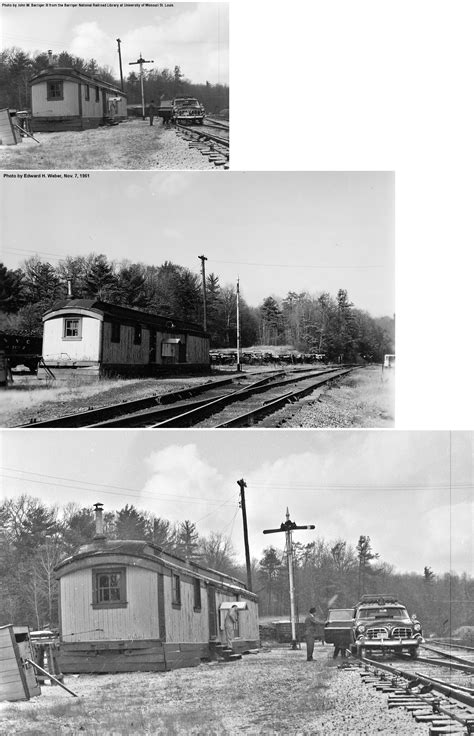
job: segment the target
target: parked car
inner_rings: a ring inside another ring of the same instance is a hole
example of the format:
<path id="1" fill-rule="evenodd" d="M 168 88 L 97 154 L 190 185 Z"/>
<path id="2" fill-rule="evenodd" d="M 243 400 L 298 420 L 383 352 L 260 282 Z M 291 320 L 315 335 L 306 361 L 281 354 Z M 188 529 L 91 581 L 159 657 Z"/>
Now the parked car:
<path id="1" fill-rule="evenodd" d="M 330 644 L 334 644 L 336 655 L 339 650 L 343 652 L 351 646 L 351 633 L 353 624 L 354 608 L 348 609 L 329 609 L 328 616 L 324 626 L 324 642 Z"/>
<path id="2" fill-rule="evenodd" d="M 356 605 L 351 630 L 351 652 L 361 654 L 372 650 L 400 652 L 405 651 L 415 658 L 418 654 L 418 647 L 423 641 L 422 626 L 415 616 L 410 617 L 406 608 L 393 596 L 387 594 L 363 595 L 360 602 Z"/>
<path id="3" fill-rule="evenodd" d="M 174 122 L 183 123 L 190 122 L 202 125 L 203 123 L 205 111 L 204 108 L 196 98 L 188 97 L 178 97 L 173 100 L 173 118 Z"/>

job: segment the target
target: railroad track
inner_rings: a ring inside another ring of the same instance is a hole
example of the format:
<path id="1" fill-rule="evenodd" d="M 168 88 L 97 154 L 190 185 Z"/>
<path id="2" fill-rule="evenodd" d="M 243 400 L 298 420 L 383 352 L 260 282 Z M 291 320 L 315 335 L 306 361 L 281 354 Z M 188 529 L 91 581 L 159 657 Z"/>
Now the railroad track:
<path id="1" fill-rule="evenodd" d="M 215 166 L 227 168 L 229 163 L 229 128 L 213 125 L 206 124 L 202 125 L 185 125 L 178 122 L 175 127 L 178 133 L 187 141 L 189 146 L 198 150 L 210 160 Z M 215 132 L 218 131 L 219 135 Z"/>
<path id="2" fill-rule="evenodd" d="M 22 426 L 30 428 L 76 427 L 89 428 L 121 428 L 212 427 L 238 427 L 251 426 L 288 403 L 293 402 L 309 394 L 319 387 L 350 372 L 350 368 L 329 368 L 322 370 L 307 369 L 291 371 L 279 370 L 265 373 L 249 383 L 249 374 L 240 374 L 236 377 L 222 379 L 175 392 L 117 404 Z M 258 397 L 265 393 L 263 400 Z"/>
<path id="3" fill-rule="evenodd" d="M 421 658 L 415 659 L 407 658 L 403 669 L 388 663 L 386 657 L 373 659 L 364 656 L 358 657 L 352 656 L 341 666 L 359 670 L 364 683 L 373 687 L 382 693 L 388 695 L 388 709 L 403 708 L 412 714 L 417 723 L 427 723 L 430 735 L 446 733 L 470 734 L 474 733 L 474 686 L 472 681 L 473 667 L 470 672 L 450 672 L 450 681 L 438 677 L 440 666 L 446 666 L 446 662 L 433 660 L 424 665 Z"/>

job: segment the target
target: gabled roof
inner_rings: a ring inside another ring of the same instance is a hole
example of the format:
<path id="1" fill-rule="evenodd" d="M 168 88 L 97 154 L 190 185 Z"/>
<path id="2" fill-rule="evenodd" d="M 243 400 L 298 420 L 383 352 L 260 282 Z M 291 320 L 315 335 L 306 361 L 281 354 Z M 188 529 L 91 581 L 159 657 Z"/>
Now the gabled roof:
<path id="1" fill-rule="evenodd" d="M 95 299 L 70 298 L 56 302 L 43 314 L 43 322 L 47 321 L 50 317 L 57 316 L 57 312 L 72 313 L 76 310 L 84 310 L 94 312 L 122 322 L 138 322 L 159 328 L 169 333 L 186 332 L 191 332 L 206 336 L 201 326 L 195 323 L 179 320 L 169 316 L 152 314 L 136 309 L 108 303 Z"/>
<path id="2" fill-rule="evenodd" d="M 125 98 L 128 96 L 123 91 L 111 84 L 103 81 L 88 74 L 71 67 L 61 67 L 51 66 L 41 71 L 30 79 L 29 84 L 32 85 L 38 84 L 47 79 L 73 79 L 80 82 L 97 85 Z"/>

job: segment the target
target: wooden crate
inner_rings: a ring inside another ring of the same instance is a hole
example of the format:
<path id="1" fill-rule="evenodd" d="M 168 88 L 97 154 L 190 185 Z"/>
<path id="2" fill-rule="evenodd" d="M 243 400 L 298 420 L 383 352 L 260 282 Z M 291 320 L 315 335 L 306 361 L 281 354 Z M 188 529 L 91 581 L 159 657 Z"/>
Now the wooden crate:
<path id="1" fill-rule="evenodd" d="M 10 625 L 0 627 L 0 701 L 7 701 L 26 700 L 41 693 L 33 667 L 22 660 L 27 658 L 31 660 L 32 654 L 29 639 L 28 627 L 16 627 Z"/>

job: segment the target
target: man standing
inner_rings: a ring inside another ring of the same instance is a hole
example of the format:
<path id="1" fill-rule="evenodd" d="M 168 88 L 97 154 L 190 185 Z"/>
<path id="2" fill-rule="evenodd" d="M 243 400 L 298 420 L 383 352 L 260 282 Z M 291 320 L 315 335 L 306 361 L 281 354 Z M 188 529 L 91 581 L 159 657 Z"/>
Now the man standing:
<path id="1" fill-rule="evenodd" d="M 226 644 L 228 648 L 232 648 L 232 641 L 234 637 L 234 627 L 238 620 L 238 607 L 235 603 L 228 612 L 225 618 L 224 625 Z"/>
<path id="2" fill-rule="evenodd" d="M 315 640 L 318 628 L 318 622 L 315 616 L 316 611 L 316 607 L 311 607 L 308 614 L 305 619 L 305 634 L 307 653 L 307 661 L 313 661 L 313 653 Z"/>
<path id="3" fill-rule="evenodd" d="M 149 115 L 150 127 L 151 125 L 152 127 L 155 114 L 155 109 L 154 100 L 151 100 L 150 104 L 149 105 Z"/>

